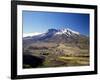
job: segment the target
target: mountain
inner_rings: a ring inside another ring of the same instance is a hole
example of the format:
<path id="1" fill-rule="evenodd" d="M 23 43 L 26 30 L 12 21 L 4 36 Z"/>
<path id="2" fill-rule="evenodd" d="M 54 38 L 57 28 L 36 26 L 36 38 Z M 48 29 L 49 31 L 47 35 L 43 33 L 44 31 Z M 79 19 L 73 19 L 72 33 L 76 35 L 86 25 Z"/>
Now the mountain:
<path id="1" fill-rule="evenodd" d="M 31 36 L 23 37 L 23 41 L 24 45 L 30 44 L 36 42 L 48 42 L 61 43 L 74 43 L 83 42 L 84 44 L 84 42 L 88 43 L 88 37 L 84 35 L 83 35 L 80 33 L 76 31 L 72 30 L 68 28 L 64 28 L 66 29 L 48 29 L 48 31 L 44 33 L 36 35 Z"/>
<path id="2" fill-rule="evenodd" d="M 46 34 L 56 34 L 54 35 L 59 34 L 66 34 L 66 33 L 70 35 L 70 33 L 78 34 L 79 36 L 79 32 L 74 31 L 68 28 L 66 29 L 58 29 L 60 30 L 54 29 L 47 29 L 49 30 L 45 33 L 36 33 L 38 32 L 34 33 L 27 33 L 23 34 L 24 39 L 26 37 L 30 37 L 39 35 L 43 34 L 41 35 Z"/>
<path id="3" fill-rule="evenodd" d="M 34 35 L 29 35 L 25 37 L 23 37 L 23 68 L 28 68 L 41 67 L 39 68 L 44 67 L 52 67 L 73 66 L 80 66 L 85 65 L 83 66 L 89 65 L 89 37 L 85 36 L 78 32 L 70 29 L 68 28 L 64 29 L 48 29 L 48 31 L 47 32 L 35 35 L 33 34 Z"/>

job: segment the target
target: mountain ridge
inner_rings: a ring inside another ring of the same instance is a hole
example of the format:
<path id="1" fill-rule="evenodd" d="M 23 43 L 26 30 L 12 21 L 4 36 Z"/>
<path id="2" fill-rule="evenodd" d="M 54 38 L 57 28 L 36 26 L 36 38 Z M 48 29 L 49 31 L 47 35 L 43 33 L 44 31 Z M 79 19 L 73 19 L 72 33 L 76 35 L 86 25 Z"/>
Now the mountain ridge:
<path id="1" fill-rule="evenodd" d="M 47 42 L 60 43 L 80 43 L 78 42 L 88 43 L 89 42 L 88 38 L 89 39 L 87 36 L 83 35 L 80 33 L 75 31 L 68 28 L 66 29 L 48 29 L 48 31 L 44 33 L 38 35 L 25 37 L 23 39 L 23 43 L 25 44 L 29 44 L 37 42 Z"/>
<path id="2" fill-rule="evenodd" d="M 44 33 L 39 33 L 37 32 L 33 33 L 29 33 L 29 36 L 28 34 L 24 34 L 26 35 L 22 37 L 29 37 L 36 36 L 49 33 L 55 33 L 55 35 L 59 34 L 70 33 L 68 34 L 72 33 L 77 34 L 79 35 L 80 33 L 68 28 L 61 29 L 57 29 L 51 28 L 52 29 L 48 29 L 48 31 Z M 33 34 L 33 35 L 32 36 L 32 34 Z"/>

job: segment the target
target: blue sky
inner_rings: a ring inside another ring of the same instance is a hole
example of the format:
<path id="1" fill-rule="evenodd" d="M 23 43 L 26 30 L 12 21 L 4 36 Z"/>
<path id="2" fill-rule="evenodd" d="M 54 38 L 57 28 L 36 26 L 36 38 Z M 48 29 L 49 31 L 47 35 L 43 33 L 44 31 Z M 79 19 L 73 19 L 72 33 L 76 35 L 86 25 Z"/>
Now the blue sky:
<path id="1" fill-rule="evenodd" d="M 85 35 L 89 35 L 89 25 L 90 27 L 89 20 L 89 14 L 84 14 L 74 13 L 70 13 L 54 12 L 47 12 L 31 11 L 23 11 L 22 15 L 23 14 L 22 18 L 23 22 L 23 33 L 27 33 L 38 32 L 40 33 L 45 32 L 49 29 L 53 28 L 56 29 L 60 29 L 69 28 L 73 30 L 77 31 Z"/>

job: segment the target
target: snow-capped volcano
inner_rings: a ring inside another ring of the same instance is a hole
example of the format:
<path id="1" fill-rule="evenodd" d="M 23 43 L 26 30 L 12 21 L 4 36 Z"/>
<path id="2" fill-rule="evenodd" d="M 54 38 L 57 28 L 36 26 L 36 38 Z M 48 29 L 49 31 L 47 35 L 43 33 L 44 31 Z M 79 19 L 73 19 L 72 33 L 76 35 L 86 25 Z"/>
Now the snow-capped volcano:
<path id="1" fill-rule="evenodd" d="M 37 42 L 48 42 L 61 43 L 77 43 L 80 39 L 84 40 L 82 39 L 86 39 L 88 38 L 84 35 L 83 35 L 80 33 L 76 31 L 72 30 L 68 28 L 64 29 L 48 29 L 48 31 L 44 33 L 41 33 L 34 35 L 23 37 L 23 41 L 25 45 L 28 44 L 34 43 Z"/>
<path id="2" fill-rule="evenodd" d="M 79 35 L 80 33 L 75 31 L 68 28 L 64 28 L 66 29 L 48 29 L 48 31 L 44 33 L 40 33 L 36 32 L 32 33 L 25 33 L 24 32 L 23 37 L 29 37 L 40 36 L 41 35 L 42 36 L 49 35 L 53 34 L 51 35 L 60 35 L 64 34 L 69 35 L 75 34 Z"/>

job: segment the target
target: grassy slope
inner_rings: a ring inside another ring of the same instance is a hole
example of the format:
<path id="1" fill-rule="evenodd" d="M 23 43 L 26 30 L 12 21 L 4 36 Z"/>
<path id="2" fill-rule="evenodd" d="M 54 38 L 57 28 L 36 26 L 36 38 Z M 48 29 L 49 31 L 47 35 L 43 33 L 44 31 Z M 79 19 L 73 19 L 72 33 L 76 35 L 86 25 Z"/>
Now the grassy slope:
<path id="1" fill-rule="evenodd" d="M 31 55 L 34 55 L 40 57 L 44 57 L 45 59 L 42 65 L 37 67 L 55 67 L 62 66 L 60 67 L 65 66 L 82 66 L 89 65 L 89 50 L 88 46 L 87 48 L 81 47 L 85 45 L 81 44 L 78 44 L 78 46 L 74 44 L 67 44 L 69 43 L 64 44 L 60 43 L 61 44 L 51 43 L 45 43 L 41 42 L 43 43 L 38 43 L 32 44 L 25 49 L 24 52 L 27 50 L 27 51 L 31 52 Z M 25 67 L 25 64 L 24 65 Z"/>

